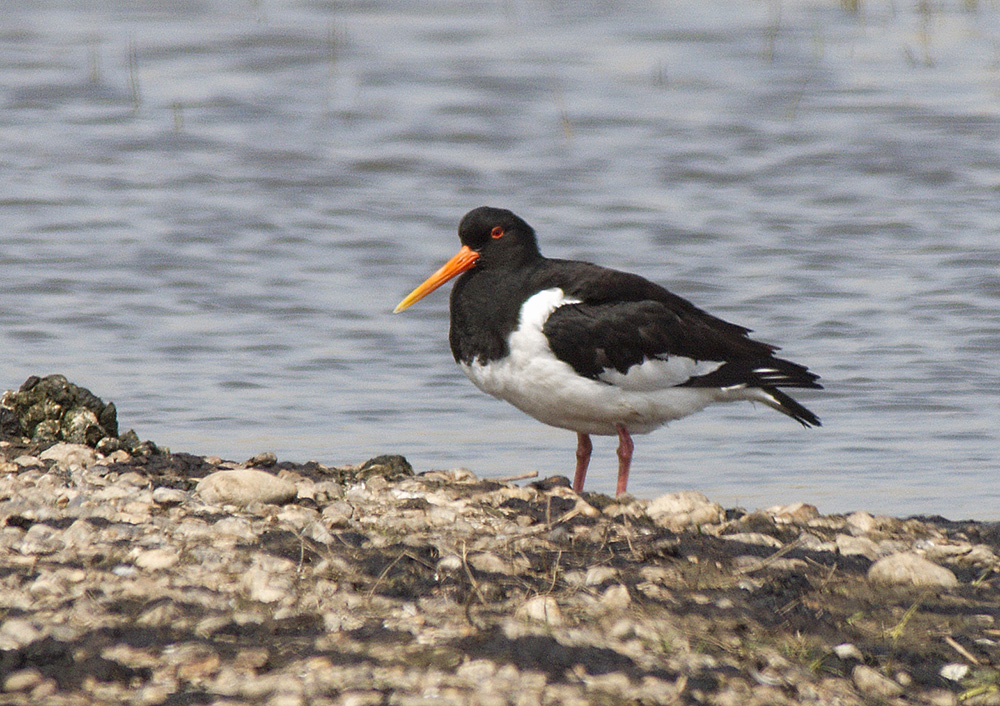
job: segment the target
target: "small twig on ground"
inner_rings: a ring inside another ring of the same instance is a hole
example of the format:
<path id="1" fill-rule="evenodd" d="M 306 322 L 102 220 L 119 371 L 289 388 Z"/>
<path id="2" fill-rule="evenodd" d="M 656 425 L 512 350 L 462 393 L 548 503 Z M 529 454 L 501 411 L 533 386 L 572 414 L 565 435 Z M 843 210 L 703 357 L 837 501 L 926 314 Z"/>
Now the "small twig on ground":
<path id="1" fill-rule="evenodd" d="M 944 641 L 957 652 L 974 665 L 980 665 L 980 660 L 978 659 L 971 653 L 953 638 L 950 636 L 944 636 Z"/>
<path id="2" fill-rule="evenodd" d="M 536 478 L 539 474 L 538 471 L 532 471 L 530 472 L 493 478 L 489 478 L 488 480 L 504 483 L 505 482 L 510 482 L 532 478 Z"/>
<path id="3" fill-rule="evenodd" d="M 486 605 L 487 601 L 471 571 L 467 558 L 467 546 L 465 542 L 462 543 L 462 561 L 465 572 L 474 590 L 482 604 Z"/>
<path id="4" fill-rule="evenodd" d="M 388 565 L 385 568 L 380 574 L 368 592 L 367 599 L 370 601 L 373 596 L 376 589 L 387 575 L 392 568 L 407 555 L 407 552 L 402 552 Z"/>
<path id="5" fill-rule="evenodd" d="M 465 542 L 462 543 L 462 559 L 463 567 L 473 589 L 469 594 L 464 606 L 465 616 L 470 625 L 481 631 L 485 629 L 487 625 L 477 623 L 472 613 L 473 595 L 477 596 L 479 600 L 483 605 L 487 604 L 486 599 L 481 591 L 478 583 L 473 575 L 467 560 L 467 546 Z"/>
<path id="6" fill-rule="evenodd" d="M 800 538 L 779 549 L 775 552 L 756 563 L 748 567 L 739 569 L 735 572 L 739 575 L 746 575 L 764 568 L 785 555 L 802 545 L 802 539 Z"/>

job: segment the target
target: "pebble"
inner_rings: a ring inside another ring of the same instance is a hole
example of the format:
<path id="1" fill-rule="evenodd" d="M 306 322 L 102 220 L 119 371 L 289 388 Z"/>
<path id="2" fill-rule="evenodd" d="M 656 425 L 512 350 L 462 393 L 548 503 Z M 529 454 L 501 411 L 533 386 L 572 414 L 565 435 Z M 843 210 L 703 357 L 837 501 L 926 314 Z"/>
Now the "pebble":
<path id="1" fill-rule="evenodd" d="M 666 494 L 655 499 L 647 506 L 646 511 L 650 518 L 658 525 L 675 531 L 705 524 L 714 524 L 721 523 L 725 518 L 725 511 L 720 505 L 711 501 L 702 493 L 695 491 L 683 491 L 676 493 Z"/>
<path id="2" fill-rule="evenodd" d="M 249 541 L 255 541 L 257 537 L 249 521 L 245 518 L 230 517 L 221 519 L 209 527 L 203 523 L 189 527 L 196 533 L 205 536 L 216 539 L 227 536 L 240 540 Z"/>
<path id="3" fill-rule="evenodd" d="M 322 511 L 321 516 L 324 523 L 331 529 L 344 528 L 349 526 L 351 517 L 353 513 L 353 508 L 348 502 L 341 500 L 337 500 L 326 506 Z"/>
<path id="4" fill-rule="evenodd" d="M 442 557 L 437 563 L 435 569 L 438 576 L 438 581 L 444 575 L 454 573 L 460 571 L 464 565 L 462 558 L 455 554 L 449 554 Z"/>
<path id="5" fill-rule="evenodd" d="M 545 595 L 540 595 L 532 598 L 527 601 L 516 611 L 516 615 L 520 617 L 554 626 L 562 625 L 563 621 L 562 613 L 557 602 L 553 597 Z"/>
<path id="6" fill-rule="evenodd" d="M 626 609 L 631 603 L 631 598 L 629 593 L 627 587 L 621 584 L 611 585 L 600 597 L 600 603 L 603 609 L 607 611 L 620 611 Z"/>
<path id="7" fill-rule="evenodd" d="M 879 557 L 879 546 L 873 541 L 866 537 L 857 537 L 845 534 L 838 534 L 835 538 L 836 547 L 838 552 L 844 556 L 863 556 L 873 561 Z"/>
<path id="8" fill-rule="evenodd" d="M 275 603 L 288 596 L 293 596 L 292 584 L 295 565 L 290 561 L 271 558 L 276 562 L 284 562 L 284 567 L 267 566 L 262 563 L 249 569 L 243 575 L 240 581 L 241 585 L 248 593 L 251 599 L 265 603 Z"/>
<path id="9" fill-rule="evenodd" d="M 307 539 L 314 541 L 321 544 L 330 544 L 334 541 L 334 537 L 320 521 L 314 521 L 305 526 L 302 530 L 302 536 Z"/>
<path id="10" fill-rule="evenodd" d="M 868 577 L 871 582 L 889 585 L 907 585 L 921 587 L 930 587 L 953 588 L 958 586 L 958 581 L 954 573 L 948 569 L 933 563 L 913 552 L 903 552 L 879 559 L 869 568 Z"/>
<path id="11" fill-rule="evenodd" d="M 277 462 L 277 456 L 272 452 L 262 452 L 252 457 L 243 464 L 248 467 L 254 467 L 269 468 L 275 466 Z"/>
<path id="12" fill-rule="evenodd" d="M 802 549 L 813 551 L 836 551 L 837 548 L 835 542 L 828 542 L 823 540 L 812 533 L 804 530 L 797 539 Z"/>
<path id="13" fill-rule="evenodd" d="M 588 586 L 599 586 L 618 577 L 618 571 L 612 567 L 604 566 L 594 566 L 587 570 L 584 580 L 584 584 Z"/>
<path id="14" fill-rule="evenodd" d="M 30 667 L 11 672 L 4 680 L 2 685 L 5 692 L 16 692 L 25 691 L 33 689 L 43 681 L 44 677 L 40 671 Z"/>
<path id="15" fill-rule="evenodd" d="M 301 529 L 317 521 L 320 517 L 320 513 L 316 510 L 296 505 L 290 505 L 281 509 L 276 516 L 279 521 L 297 529 Z"/>
<path id="16" fill-rule="evenodd" d="M 800 524 L 804 524 L 810 520 L 819 517 L 819 511 L 817 507 L 813 505 L 800 502 L 784 506 L 775 506 L 767 509 L 765 512 L 772 516 L 776 522 Z"/>
<path id="17" fill-rule="evenodd" d="M 914 544 L 914 549 L 922 552 L 926 558 L 933 561 L 942 560 L 950 560 L 967 554 L 971 552 L 973 547 L 970 543 L 950 543 L 932 540 L 921 540 Z"/>
<path id="18" fill-rule="evenodd" d="M 243 507 L 256 503 L 273 504 L 281 504 L 293 500 L 296 496 L 297 490 L 295 484 L 267 472 L 254 469 L 218 470 L 198 482 L 197 492 L 204 501 L 213 504 L 230 504 Z"/>
<path id="19" fill-rule="evenodd" d="M 854 659 L 860 662 L 864 660 L 863 655 L 859 649 L 853 644 L 849 643 L 842 643 L 834 647 L 833 650 L 837 657 L 842 660 Z"/>
<path id="20" fill-rule="evenodd" d="M 178 489 L 162 486 L 155 488 L 152 494 L 152 499 L 155 503 L 168 506 L 173 505 L 178 505 L 186 501 L 188 497 L 186 493 Z"/>
<path id="21" fill-rule="evenodd" d="M 748 544 L 757 545 L 775 548 L 779 548 L 783 546 L 782 542 L 775 537 L 766 534 L 754 532 L 744 532 L 732 534 L 721 535 L 722 539 Z"/>
<path id="22" fill-rule="evenodd" d="M 968 553 L 961 558 L 961 562 L 977 565 L 992 565 L 997 563 L 997 557 L 990 546 L 983 544 L 975 544 Z"/>
<path id="23" fill-rule="evenodd" d="M 0 650 L 14 650 L 34 642 L 42 636 L 42 631 L 32 622 L 24 619 L 15 617 L 5 619 L 0 627 Z"/>
<path id="24" fill-rule="evenodd" d="M 169 549 L 150 549 L 139 553 L 132 562 L 138 567 L 152 571 L 165 569 L 173 566 L 178 563 L 179 558 L 176 551 Z"/>
<path id="25" fill-rule="evenodd" d="M 62 469 L 67 469 L 73 466 L 88 468 L 94 465 L 98 459 L 96 451 L 86 445 L 73 443 L 59 442 L 40 453 L 39 458 L 43 460 L 53 460 L 56 466 Z"/>
<path id="26" fill-rule="evenodd" d="M 930 706 L 957 706 L 959 702 L 957 695 L 952 692 L 945 689 L 930 689 L 922 694 L 922 700 Z"/>
<path id="27" fill-rule="evenodd" d="M 871 514 L 863 511 L 857 511 L 849 515 L 845 518 L 848 529 L 855 533 L 868 534 L 877 528 L 877 521 Z"/>
<path id="28" fill-rule="evenodd" d="M 939 672 L 942 678 L 952 681 L 958 682 L 965 678 L 968 674 L 970 670 L 969 666 L 965 664 L 955 663 L 950 663 L 943 666 L 942 667 Z"/>
<path id="29" fill-rule="evenodd" d="M 865 694 L 876 698 L 889 699 L 901 696 L 904 692 L 904 688 L 896 682 L 864 664 L 858 664 L 852 671 L 852 678 L 859 691 Z"/>
<path id="30" fill-rule="evenodd" d="M 490 573 L 506 574 L 511 572 L 507 563 L 497 555 L 491 552 L 483 552 L 471 555 L 467 558 L 468 564 L 478 571 Z"/>
<path id="31" fill-rule="evenodd" d="M 25 534 L 18 549 L 23 555 L 41 555 L 54 553 L 64 546 L 59 536 L 61 532 L 46 524 L 37 523 L 32 525 Z"/>

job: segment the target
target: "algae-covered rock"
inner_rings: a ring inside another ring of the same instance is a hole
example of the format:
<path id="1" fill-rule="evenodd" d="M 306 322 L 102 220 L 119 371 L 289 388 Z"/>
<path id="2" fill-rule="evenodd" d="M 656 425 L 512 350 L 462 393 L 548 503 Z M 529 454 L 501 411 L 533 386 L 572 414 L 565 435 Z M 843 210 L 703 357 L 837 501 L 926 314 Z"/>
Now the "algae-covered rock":
<path id="1" fill-rule="evenodd" d="M 26 437 L 36 444 L 47 446 L 60 442 L 86 445 L 106 454 L 123 448 L 132 454 L 147 455 L 156 453 L 156 447 L 150 442 L 141 442 L 133 430 L 119 436 L 117 411 L 113 402 L 105 403 L 89 390 L 74 384 L 61 375 L 50 375 L 45 377 L 31 376 L 15 391 L 6 391 L 0 401 L 0 434 L 3 438 Z"/>
<path id="2" fill-rule="evenodd" d="M 413 475 L 413 468 L 402 455 L 382 455 L 366 461 L 358 470 L 356 475 L 359 480 L 366 480 L 378 476 L 384 477 L 388 480 L 396 480 Z"/>

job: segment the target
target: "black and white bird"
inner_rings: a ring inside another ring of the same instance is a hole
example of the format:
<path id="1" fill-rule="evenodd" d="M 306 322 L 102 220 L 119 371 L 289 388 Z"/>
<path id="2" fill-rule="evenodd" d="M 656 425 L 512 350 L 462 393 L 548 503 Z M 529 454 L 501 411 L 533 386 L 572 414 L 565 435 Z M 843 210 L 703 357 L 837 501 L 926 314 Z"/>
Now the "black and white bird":
<path id="1" fill-rule="evenodd" d="M 578 442 L 573 489 L 582 492 L 592 448 L 590 434 L 619 436 L 617 494 L 626 492 L 633 449 L 632 434 L 643 434 L 718 402 L 742 400 L 761 402 L 807 426 L 820 426 L 818 417 L 778 388 L 821 388 L 817 375 L 801 365 L 774 356 L 777 347 L 751 339 L 747 328 L 721 320 L 643 277 L 583 262 L 542 257 L 532 227 L 509 210 L 481 206 L 467 213 L 459 223 L 460 251 L 395 307 L 398 313 L 458 275 L 450 300 L 450 346 L 456 362 L 477 387 L 545 423 L 577 432 Z"/>

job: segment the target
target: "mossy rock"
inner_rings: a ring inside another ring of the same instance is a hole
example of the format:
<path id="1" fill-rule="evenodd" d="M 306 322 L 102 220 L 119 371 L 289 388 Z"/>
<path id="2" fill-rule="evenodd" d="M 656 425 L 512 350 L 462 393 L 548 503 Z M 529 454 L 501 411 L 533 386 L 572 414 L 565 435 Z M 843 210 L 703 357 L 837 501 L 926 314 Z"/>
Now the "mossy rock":
<path id="1" fill-rule="evenodd" d="M 39 446 L 48 446 L 61 441 L 86 445 L 106 454 L 123 448 L 133 454 L 148 455 L 157 451 L 152 442 L 141 442 L 133 430 L 120 436 L 116 408 L 113 402 L 106 403 L 87 389 L 70 382 L 63 375 L 50 375 L 45 377 L 31 376 L 16 391 L 6 391 L 0 401 L 0 435 L 5 438 L 26 437 Z"/>

